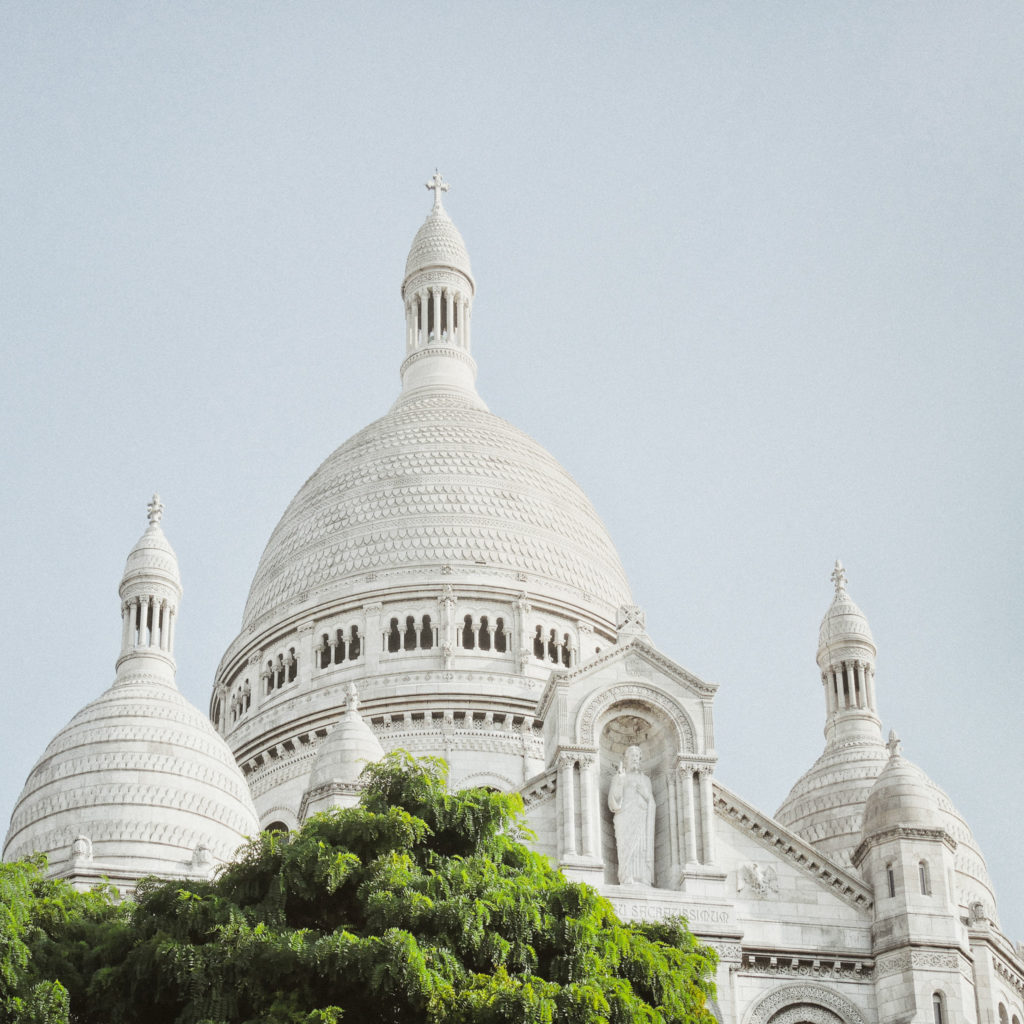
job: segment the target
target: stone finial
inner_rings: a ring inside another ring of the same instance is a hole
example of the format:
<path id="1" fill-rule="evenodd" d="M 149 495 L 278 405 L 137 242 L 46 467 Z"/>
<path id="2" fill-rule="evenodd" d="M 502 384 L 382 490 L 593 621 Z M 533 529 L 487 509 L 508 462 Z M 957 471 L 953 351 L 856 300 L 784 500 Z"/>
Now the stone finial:
<path id="1" fill-rule="evenodd" d="M 164 505 L 161 501 L 158 493 L 154 493 L 153 498 L 147 506 L 147 516 L 150 525 L 158 525 L 161 521 L 164 509 Z"/>
<path id="2" fill-rule="evenodd" d="M 433 208 L 438 209 L 442 207 L 441 198 L 441 192 L 447 192 L 450 188 L 449 183 L 445 182 L 436 168 L 435 172 L 430 181 L 425 184 L 427 188 L 434 191 L 434 201 Z"/>
<path id="3" fill-rule="evenodd" d="M 830 578 L 834 584 L 836 596 L 845 591 L 847 582 L 846 572 L 841 562 L 837 559 L 832 572 Z"/>
<path id="4" fill-rule="evenodd" d="M 349 681 L 347 688 L 347 700 L 346 711 L 353 712 L 358 711 L 358 699 L 357 686 L 355 681 Z"/>
<path id="5" fill-rule="evenodd" d="M 901 755 L 901 741 L 894 729 L 890 731 L 888 741 L 886 745 L 891 759 Z"/>

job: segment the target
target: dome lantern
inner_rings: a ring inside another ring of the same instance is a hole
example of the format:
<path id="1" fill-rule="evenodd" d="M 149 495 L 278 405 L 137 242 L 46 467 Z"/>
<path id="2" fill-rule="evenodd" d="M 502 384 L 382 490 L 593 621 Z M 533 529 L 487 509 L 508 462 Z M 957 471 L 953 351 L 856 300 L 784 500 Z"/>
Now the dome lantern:
<path id="1" fill-rule="evenodd" d="M 833 600 L 821 623 L 817 656 L 826 703 L 826 737 L 830 743 L 846 742 L 856 737 L 881 738 L 881 728 L 874 687 L 876 647 L 867 619 L 848 594 L 846 570 L 838 559 L 830 576 L 834 586 Z"/>
<path id="2" fill-rule="evenodd" d="M 475 390 L 476 365 L 470 353 L 470 329 L 472 304 L 475 288 L 465 243 L 444 208 L 441 197 L 450 187 L 436 170 L 426 187 L 434 193 L 432 208 L 413 240 L 407 260 L 401 292 L 405 308 L 406 330 L 406 356 L 401 368 L 403 395 L 414 391 L 455 389 L 469 394 L 484 408 Z"/>

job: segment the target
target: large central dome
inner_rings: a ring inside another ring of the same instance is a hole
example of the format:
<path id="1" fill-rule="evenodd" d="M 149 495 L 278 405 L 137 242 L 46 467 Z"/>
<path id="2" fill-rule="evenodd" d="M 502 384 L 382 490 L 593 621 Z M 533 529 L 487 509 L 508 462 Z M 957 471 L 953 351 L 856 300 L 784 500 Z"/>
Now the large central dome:
<path id="1" fill-rule="evenodd" d="M 244 614 L 243 629 L 299 601 L 315 598 L 318 591 L 344 592 L 361 588 L 368 575 L 438 573 L 445 565 L 457 570 L 485 565 L 490 572 L 504 570 L 531 589 L 549 582 L 575 592 L 584 603 L 600 602 L 613 608 L 632 603 L 626 577 L 607 532 L 579 486 L 546 450 L 514 426 L 485 410 L 469 396 L 454 391 L 407 396 L 385 415 L 337 448 L 308 480 L 286 510 L 265 549 L 251 587 Z"/>

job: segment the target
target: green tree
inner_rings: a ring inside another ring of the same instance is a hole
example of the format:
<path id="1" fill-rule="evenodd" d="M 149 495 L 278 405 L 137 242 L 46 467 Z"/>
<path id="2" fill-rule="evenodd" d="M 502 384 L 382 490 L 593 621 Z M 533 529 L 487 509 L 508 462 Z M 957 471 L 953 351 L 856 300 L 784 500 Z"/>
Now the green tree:
<path id="1" fill-rule="evenodd" d="M 542 1022 L 573 1024 L 714 1024 L 704 1005 L 715 963 L 715 953 L 699 946 L 681 920 L 630 926 L 618 921 L 609 902 L 587 885 L 572 883 L 519 841 L 522 806 L 519 796 L 477 789 L 448 793 L 444 762 L 395 754 L 365 770 L 366 787 L 357 808 L 316 815 L 295 833 L 262 835 L 244 847 L 238 860 L 210 883 L 146 881 L 139 886 L 136 903 L 120 915 L 94 908 L 74 927 L 49 928 L 45 922 L 29 950 L 36 963 L 33 985 L 49 981 L 70 995 L 71 1020 L 85 1024 L 183 1024 L 253 1022 L 276 1024 L 382 1021 L 397 1024 L 482 1024 Z"/>

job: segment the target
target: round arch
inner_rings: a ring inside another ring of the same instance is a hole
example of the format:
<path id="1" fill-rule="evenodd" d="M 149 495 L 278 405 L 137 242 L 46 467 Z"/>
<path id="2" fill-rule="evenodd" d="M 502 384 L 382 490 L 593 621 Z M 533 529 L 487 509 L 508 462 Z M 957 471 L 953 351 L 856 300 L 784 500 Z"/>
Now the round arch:
<path id="1" fill-rule="evenodd" d="M 857 1006 L 833 989 L 818 984 L 794 983 L 780 986 L 772 990 L 755 1002 L 744 1018 L 744 1024 L 866 1024 L 865 1017 Z"/>
<path id="2" fill-rule="evenodd" d="M 629 702 L 648 706 L 655 713 L 666 718 L 673 726 L 677 740 L 677 753 L 697 753 L 694 725 L 686 711 L 669 695 L 645 682 L 633 681 L 619 684 L 598 692 L 582 706 L 577 716 L 575 732 L 577 745 L 586 748 L 592 748 L 596 746 L 599 729 L 606 712 L 610 711 L 616 704 Z"/>
<path id="3" fill-rule="evenodd" d="M 520 787 L 508 777 L 494 772 L 486 771 L 472 772 L 452 784 L 452 789 L 457 791 L 470 788 L 487 787 L 495 789 L 501 792 L 514 792 Z"/>

